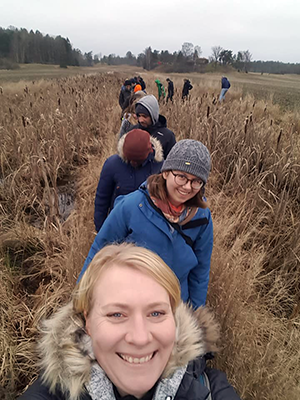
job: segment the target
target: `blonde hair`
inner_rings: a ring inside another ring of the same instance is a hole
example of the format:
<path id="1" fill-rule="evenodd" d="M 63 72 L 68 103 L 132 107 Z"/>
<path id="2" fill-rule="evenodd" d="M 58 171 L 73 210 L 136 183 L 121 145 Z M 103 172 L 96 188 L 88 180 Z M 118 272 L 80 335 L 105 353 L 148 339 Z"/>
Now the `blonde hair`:
<path id="1" fill-rule="evenodd" d="M 129 99 L 129 103 L 127 107 L 124 111 L 126 113 L 135 113 L 135 106 L 138 101 L 147 94 L 142 91 L 137 91 L 139 92 L 132 93 Z"/>
<path id="2" fill-rule="evenodd" d="M 95 285 L 100 278 L 102 273 L 108 268 L 117 265 L 131 267 L 143 272 L 151 277 L 166 290 L 169 296 L 172 310 L 174 313 L 179 304 L 181 295 L 179 282 L 175 274 L 159 256 L 150 250 L 137 246 L 131 243 L 124 243 L 109 245 L 101 249 L 95 256 L 88 267 L 79 283 L 76 286 L 73 296 L 73 303 L 74 311 L 80 313 L 89 313 L 92 307 L 93 297 L 93 292 Z"/>

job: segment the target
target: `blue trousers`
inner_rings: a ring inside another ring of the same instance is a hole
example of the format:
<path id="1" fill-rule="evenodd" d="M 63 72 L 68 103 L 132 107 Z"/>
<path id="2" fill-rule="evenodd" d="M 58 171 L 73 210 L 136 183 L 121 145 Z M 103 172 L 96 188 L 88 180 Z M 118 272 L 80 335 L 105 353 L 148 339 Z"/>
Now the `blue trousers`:
<path id="1" fill-rule="evenodd" d="M 225 97 L 226 92 L 228 91 L 228 88 L 222 88 L 221 91 L 219 99 L 220 102 L 222 102 L 222 101 Z"/>

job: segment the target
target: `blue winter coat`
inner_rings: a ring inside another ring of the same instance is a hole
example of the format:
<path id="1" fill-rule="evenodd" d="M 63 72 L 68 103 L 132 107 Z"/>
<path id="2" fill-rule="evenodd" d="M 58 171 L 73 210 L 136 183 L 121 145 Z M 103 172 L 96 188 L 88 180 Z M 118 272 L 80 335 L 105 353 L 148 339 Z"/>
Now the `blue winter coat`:
<path id="1" fill-rule="evenodd" d="M 94 221 L 96 230 L 98 232 L 103 224 L 109 212 L 113 207 L 116 197 L 120 195 L 125 195 L 134 191 L 151 175 L 154 174 L 159 173 L 163 163 L 163 152 L 161 144 L 157 139 L 150 137 L 151 142 L 153 149 L 153 153 L 150 153 L 148 157 L 141 166 L 134 168 L 126 159 L 123 154 L 123 146 L 126 135 L 123 135 L 118 144 L 118 153 L 108 158 L 105 162 L 103 166 L 97 188 L 95 199 Z"/>
<path id="2" fill-rule="evenodd" d="M 97 252 L 106 245 L 115 242 L 133 242 L 143 247 L 150 249 L 159 255 L 173 271 L 177 276 L 180 282 L 182 299 L 186 302 L 190 301 L 194 308 L 205 305 L 209 278 L 211 256 L 213 244 L 213 227 L 210 210 L 200 208 L 190 222 L 200 219 L 205 224 L 184 230 L 183 233 L 191 238 L 193 242 L 193 248 L 187 244 L 181 234 L 176 231 L 149 203 L 146 196 L 146 189 L 142 188 L 126 196 L 118 197 L 115 206 L 98 233 L 92 245 L 79 277 L 79 280 Z"/>
<path id="3" fill-rule="evenodd" d="M 222 89 L 229 89 L 231 85 L 230 84 L 229 80 L 225 77 L 223 77 L 221 81 L 222 87 Z"/>

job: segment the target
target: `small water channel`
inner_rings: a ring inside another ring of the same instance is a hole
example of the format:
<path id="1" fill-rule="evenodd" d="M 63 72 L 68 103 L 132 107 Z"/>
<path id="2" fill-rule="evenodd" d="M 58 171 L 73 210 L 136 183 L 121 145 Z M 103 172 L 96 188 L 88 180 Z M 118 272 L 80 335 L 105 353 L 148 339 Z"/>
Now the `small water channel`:
<path id="1" fill-rule="evenodd" d="M 57 186 L 58 207 L 59 213 L 60 222 L 64 222 L 69 217 L 71 213 L 75 208 L 75 183 L 73 182 L 67 182 L 69 183 L 62 184 Z"/>

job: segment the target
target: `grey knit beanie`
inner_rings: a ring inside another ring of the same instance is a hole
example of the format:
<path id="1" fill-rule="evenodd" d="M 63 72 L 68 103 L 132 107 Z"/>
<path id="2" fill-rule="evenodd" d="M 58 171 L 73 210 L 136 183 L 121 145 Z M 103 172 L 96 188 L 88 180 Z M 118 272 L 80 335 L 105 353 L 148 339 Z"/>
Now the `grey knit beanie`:
<path id="1" fill-rule="evenodd" d="M 205 183 L 207 182 L 209 174 L 211 167 L 211 160 L 209 151 L 206 146 L 199 141 L 189 139 L 185 139 L 178 142 L 173 146 L 166 159 L 163 164 L 161 171 L 177 170 L 188 173 L 194 175 L 199 178 Z"/>

